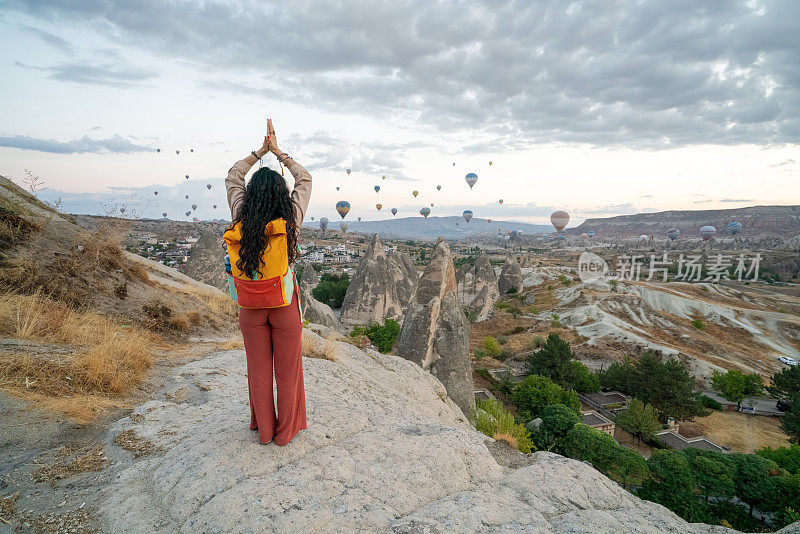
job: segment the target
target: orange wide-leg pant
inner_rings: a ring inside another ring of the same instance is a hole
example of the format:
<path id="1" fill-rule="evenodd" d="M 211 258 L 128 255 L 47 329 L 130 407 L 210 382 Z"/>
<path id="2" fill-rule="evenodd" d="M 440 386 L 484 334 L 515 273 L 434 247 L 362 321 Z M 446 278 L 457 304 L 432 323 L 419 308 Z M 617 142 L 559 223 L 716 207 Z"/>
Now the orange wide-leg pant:
<path id="1" fill-rule="evenodd" d="M 250 428 L 258 431 L 260 442 L 265 444 L 272 440 L 278 445 L 286 445 L 301 430 L 307 427 L 304 385 L 302 367 L 301 338 L 302 325 L 298 306 L 299 296 L 296 290 L 292 304 L 281 308 L 257 309 L 239 309 L 239 322 L 245 345 L 251 418 Z M 275 381 L 277 385 L 277 417 L 275 410 L 275 401 L 273 397 L 273 366 Z"/>

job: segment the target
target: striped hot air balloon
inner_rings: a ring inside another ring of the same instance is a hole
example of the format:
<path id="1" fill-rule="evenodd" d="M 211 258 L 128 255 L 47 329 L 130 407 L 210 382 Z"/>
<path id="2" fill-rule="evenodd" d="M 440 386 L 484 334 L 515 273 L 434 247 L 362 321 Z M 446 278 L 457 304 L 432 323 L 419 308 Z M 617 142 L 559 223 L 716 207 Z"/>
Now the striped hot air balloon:
<path id="1" fill-rule="evenodd" d="M 715 237 L 717 231 L 715 227 L 710 225 L 707 225 L 700 228 L 699 232 L 701 236 L 704 241 L 708 241 Z"/>
<path id="2" fill-rule="evenodd" d="M 564 211 L 556 211 L 551 214 L 550 220 L 552 224 L 557 231 L 557 232 L 561 232 L 567 225 L 570 219 L 570 217 L 568 213 Z"/>
<path id="3" fill-rule="evenodd" d="M 345 218 L 345 217 L 349 212 L 351 207 L 349 202 L 343 200 L 336 203 L 336 210 L 339 214 L 341 218 Z"/>

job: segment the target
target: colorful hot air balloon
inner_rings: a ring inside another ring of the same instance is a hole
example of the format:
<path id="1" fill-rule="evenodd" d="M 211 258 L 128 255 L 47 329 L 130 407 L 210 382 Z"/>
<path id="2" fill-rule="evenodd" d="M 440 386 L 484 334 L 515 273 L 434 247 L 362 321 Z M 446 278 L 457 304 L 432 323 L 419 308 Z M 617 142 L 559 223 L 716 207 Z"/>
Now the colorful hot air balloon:
<path id="1" fill-rule="evenodd" d="M 430 208 L 426 207 L 423 207 L 420 211 L 419 213 L 424 217 L 427 218 L 431 211 Z"/>
<path id="2" fill-rule="evenodd" d="M 704 241 L 708 241 L 712 239 L 716 235 L 717 231 L 715 227 L 708 225 L 701 227 L 699 232 L 701 236 Z"/>
<path id="3" fill-rule="evenodd" d="M 196 204 L 192 204 L 192 210 L 196 210 L 197 209 L 197 205 Z"/>
<path id="4" fill-rule="evenodd" d="M 322 217 L 319 222 L 319 225 L 322 230 L 324 230 L 327 228 L 329 221 L 330 220 L 326 217 Z"/>
<path id="5" fill-rule="evenodd" d="M 352 174 L 351 173 L 351 169 L 347 168 L 349 169 L 346 169 L 347 176 L 348 175 Z"/>
<path id="6" fill-rule="evenodd" d="M 356 219 L 360 222 L 361 222 L 362 218 L 360 216 Z"/>
<path id="7" fill-rule="evenodd" d="M 379 212 L 383 207 L 381 203 L 377 203 L 376 206 L 376 208 Z"/>
<path id="8" fill-rule="evenodd" d="M 185 199 L 188 199 L 189 197 L 189 196 L 187 193 L 185 196 Z"/>
<path id="9" fill-rule="evenodd" d="M 154 195 L 158 196 L 156 195 L 158 195 L 158 191 L 154 191 Z"/>
<path id="10" fill-rule="evenodd" d="M 677 228 L 672 228 L 668 229 L 666 233 L 668 238 L 672 241 L 673 241 L 678 238 L 680 234 L 680 230 Z"/>
<path id="11" fill-rule="evenodd" d="M 648 235 L 642 234 L 644 235 L 640 235 L 639 239 L 642 241 L 648 241 L 649 239 Z"/>
<path id="12" fill-rule="evenodd" d="M 473 173 L 468 173 L 465 177 L 465 179 L 471 190 L 477 181 L 479 179 L 478 178 L 477 174 Z"/>
<path id="13" fill-rule="evenodd" d="M 436 187 L 438 191 L 439 190 L 440 192 L 441 188 L 441 185 L 437 185 Z"/>
<path id="14" fill-rule="evenodd" d="M 398 212 L 397 208 L 393 208 L 392 207 L 391 212 L 394 217 L 397 213 Z"/>
<path id="15" fill-rule="evenodd" d="M 342 222 L 340 223 L 340 227 L 343 233 L 346 233 L 349 227 L 348 223 Z"/>
<path id="16" fill-rule="evenodd" d="M 590 238 L 594 237 L 595 233 L 593 230 L 589 230 L 591 231 L 588 231 L 588 237 Z"/>
<path id="17" fill-rule="evenodd" d="M 212 187 L 212 185 L 211 184 L 207 184 L 207 188 L 209 191 Z"/>
<path id="18" fill-rule="evenodd" d="M 336 210 L 339 214 L 342 219 L 349 213 L 350 209 L 350 203 L 346 201 L 339 201 L 336 205 Z"/>
<path id="19" fill-rule="evenodd" d="M 727 226 L 728 231 L 733 235 L 737 235 L 741 230 L 743 226 L 741 223 L 737 222 L 730 222 Z"/>
<path id="20" fill-rule="evenodd" d="M 162 215 L 162 217 L 166 218 L 167 216 L 167 212 L 163 212 Z"/>
<path id="21" fill-rule="evenodd" d="M 588 234 L 589 233 L 582 233 L 580 237 L 585 239 L 589 237 Z"/>
<path id="22" fill-rule="evenodd" d="M 557 211 L 552 213 L 550 219 L 551 223 L 558 232 L 561 232 L 565 228 L 568 223 L 570 218 L 568 213 L 564 211 Z"/>
<path id="23" fill-rule="evenodd" d="M 489 219 L 487 221 L 490 225 L 492 221 L 492 219 Z"/>
<path id="24" fill-rule="evenodd" d="M 473 212 L 470 210 L 467 210 L 463 211 L 462 215 L 466 222 L 469 223 L 473 216 Z"/>
<path id="25" fill-rule="evenodd" d="M 380 186 L 376 185 L 375 187 L 374 185 L 374 189 L 377 194 L 380 190 Z"/>
<path id="26" fill-rule="evenodd" d="M 502 200 L 504 199 L 499 199 L 498 203 L 499 201 L 499 205 L 500 204 L 502 205 L 504 201 Z"/>
<path id="27" fill-rule="evenodd" d="M 416 198 L 418 196 L 418 192 L 417 190 L 413 190 L 412 193 L 412 195 Z"/>

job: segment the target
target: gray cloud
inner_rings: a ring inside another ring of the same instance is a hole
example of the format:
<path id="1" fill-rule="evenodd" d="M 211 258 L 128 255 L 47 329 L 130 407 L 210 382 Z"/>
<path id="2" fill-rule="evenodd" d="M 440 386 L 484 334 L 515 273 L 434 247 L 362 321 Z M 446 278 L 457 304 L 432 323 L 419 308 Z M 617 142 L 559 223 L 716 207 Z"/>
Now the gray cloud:
<path id="1" fill-rule="evenodd" d="M 10 137 L 0 137 L 0 147 L 13 148 L 60 154 L 93 153 L 109 152 L 126 154 L 154 150 L 149 147 L 133 143 L 117 134 L 107 139 L 93 139 L 85 136 L 80 139 L 63 142 L 52 139 L 44 139 L 18 135 Z"/>
<path id="2" fill-rule="evenodd" d="M 71 43 L 61 37 L 49 32 L 30 26 L 22 26 L 25 30 L 37 37 L 44 42 L 58 49 L 64 53 L 70 55 L 74 54 L 74 50 Z"/>
<path id="3" fill-rule="evenodd" d="M 436 133 L 476 129 L 495 137 L 497 146 L 508 148 L 553 141 L 659 148 L 698 143 L 800 143 L 800 63 L 797 52 L 797 36 L 800 32 L 800 3 L 793 0 L 633 2 L 596 3 L 586 2 L 425 2 L 420 0 L 386 3 L 299 1 L 290 4 L 210 1 L 200 3 L 108 0 L 102 3 L 49 0 L 16 0 L 12 6 L 42 20 L 67 20 L 102 33 L 120 46 L 138 46 L 167 59 L 186 60 L 223 78 L 247 82 L 218 84 L 222 89 L 274 97 L 279 92 L 281 98 L 322 109 L 354 112 L 386 120 L 404 119 Z M 54 76 L 81 83 L 131 83 L 118 72 L 111 74 L 80 70 L 75 64 Z M 251 61 L 254 52 L 264 48 L 266 20 L 271 34 L 281 37 L 270 41 L 270 61 Z"/>
<path id="4" fill-rule="evenodd" d="M 31 70 L 36 70 L 48 73 L 48 77 L 58 81 L 90 85 L 99 85 L 120 88 L 130 88 L 138 86 L 143 82 L 157 77 L 157 73 L 128 65 L 124 63 L 114 65 L 98 64 L 94 65 L 83 62 L 64 62 L 48 67 L 33 66 L 15 60 L 14 64 L 19 67 Z"/>

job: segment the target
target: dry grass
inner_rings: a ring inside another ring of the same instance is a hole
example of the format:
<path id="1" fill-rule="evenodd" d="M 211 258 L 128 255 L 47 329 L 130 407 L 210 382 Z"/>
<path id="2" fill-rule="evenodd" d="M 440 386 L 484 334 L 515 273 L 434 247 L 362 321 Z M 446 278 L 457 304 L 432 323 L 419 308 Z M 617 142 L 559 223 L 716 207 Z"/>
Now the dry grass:
<path id="1" fill-rule="evenodd" d="M 134 458 L 138 458 L 142 456 L 150 454 L 155 451 L 159 450 L 152 442 L 136 435 L 135 431 L 128 429 L 117 435 L 114 439 L 114 443 L 121 447 L 123 449 L 132 453 Z"/>
<path id="2" fill-rule="evenodd" d="M 205 304 L 211 313 L 217 315 L 235 315 L 238 310 L 238 306 L 230 299 L 229 295 L 220 291 L 215 291 L 190 284 L 186 284 L 180 288 L 169 287 L 170 291 L 177 291 L 185 294 Z"/>
<path id="3" fill-rule="evenodd" d="M 788 437 L 780 430 L 780 422 L 778 418 L 743 414 L 739 412 L 721 411 L 714 411 L 710 416 L 698 418 L 691 422 L 680 422 L 680 433 L 687 437 L 695 437 L 704 435 L 718 444 L 729 446 L 734 452 L 751 453 L 758 449 L 767 446 L 774 447 L 789 446 Z"/>
<path id="4" fill-rule="evenodd" d="M 16 509 L 16 501 L 20 495 L 19 493 L 15 493 L 10 495 L 4 495 L 0 496 L 0 518 L 7 520 L 13 515 Z"/>
<path id="5" fill-rule="evenodd" d="M 71 394 L 100 395 L 120 395 L 136 385 L 152 362 L 152 348 L 164 345 L 160 338 L 148 332 L 132 327 L 126 328 L 90 311 L 74 310 L 49 299 L 38 291 L 31 295 L 3 295 L 0 299 L 0 334 L 41 342 L 70 344 L 75 353 L 57 358 L 27 354 L 7 355 L 0 357 L 0 386 L 53 397 Z"/>
<path id="6" fill-rule="evenodd" d="M 106 468 L 108 464 L 102 443 L 86 449 L 76 450 L 63 447 L 56 453 L 56 461 L 49 465 L 44 465 L 32 473 L 33 479 L 37 482 L 48 482 L 51 486 L 55 487 L 58 480 L 68 478 L 84 472 L 95 471 L 100 471 Z"/>
<path id="7" fill-rule="evenodd" d="M 506 442 L 512 449 L 517 449 L 518 440 L 513 436 L 505 433 L 501 434 L 498 433 L 493 436 L 493 439 Z"/>

